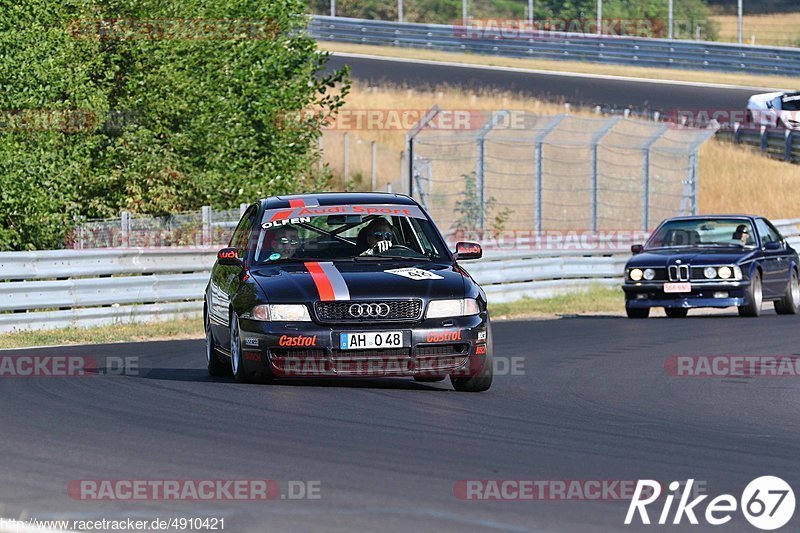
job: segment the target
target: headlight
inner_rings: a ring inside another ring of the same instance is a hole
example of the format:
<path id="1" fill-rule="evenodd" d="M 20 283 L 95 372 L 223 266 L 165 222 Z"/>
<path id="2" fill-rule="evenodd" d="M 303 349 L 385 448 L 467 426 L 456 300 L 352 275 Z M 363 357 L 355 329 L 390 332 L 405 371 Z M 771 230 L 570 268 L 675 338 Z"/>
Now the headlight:
<path id="1" fill-rule="evenodd" d="M 716 278 L 717 274 L 717 269 L 713 267 L 706 267 L 704 270 L 704 276 L 709 279 L 711 279 Z M 721 273 L 720 277 L 722 277 Z M 720 271 L 721 272 L 721 268 Z"/>
<path id="2" fill-rule="evenodd" d="M 646 270 L 645 268 L 643 275 L 644 279 L 648 280 L 649 281 L 653 280 L 655 277 L 655 270 L 651 268 L 647 268 Z"/>
<path id="3" fill-rule="evenodd" d="M 733 269 L 734 279 L 739 280 L 743 279 L 742 278 L 742 272 L 740 267 L 738 266 L 734 266 Z"/>
<path id="4" fill-rule="evenodd" d="M 633 268 L 635 269 L 630 270 L 629 275 L 631 280 L 636 281 L 638 281 L 642 279 L 643 275 L 643 271 L 637 268 Z"/>
<path id="5" fill-rule="evenodd" d="M 724 266 L 719 268 L 718 273 L 719 273 L 719 277 L 723 279 L 729 279 L 732 275 L 733 273 L 730 267 Z"/>
<path id="6" fill-rule="evenodd" d="M 284 321 L 288 322 L 301 321 L 311 321 L 311 319 L 306 306 L 301 304 L 279 304 L 277 305 L 260 305 L 253 308 L 251 315 L 254 320 L 265 321 Z"/>
<path id="7" fill-rule="evenodd" d="M 455 299 L 451 300 L 433 300 L 429 303 L 425 318 L 433 318 L 452 317 L 476 315 L 481 313 L 476 299 Z"/>

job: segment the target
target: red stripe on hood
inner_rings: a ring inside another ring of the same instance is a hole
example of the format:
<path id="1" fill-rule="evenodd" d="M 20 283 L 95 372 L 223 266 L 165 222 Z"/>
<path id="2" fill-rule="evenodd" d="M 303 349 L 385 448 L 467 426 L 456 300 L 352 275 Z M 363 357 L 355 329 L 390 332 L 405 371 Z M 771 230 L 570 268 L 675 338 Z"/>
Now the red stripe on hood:
<path id="1" fill-rule="evenodd" d="M 327 276 L 318 262 L 305 262 L 304 264 L 311 275 L 314 282 L 317 288 L 319 295 L 321 301 L 335 301 L 335 294 L 331 283 Z"/>
<path id="2" fill-rule="evenodd" d="M 291 208 L 296 208 L 305 207 L 306 205 L 304 200 L 300 199 L 293 199 L 288 201 Z"/>

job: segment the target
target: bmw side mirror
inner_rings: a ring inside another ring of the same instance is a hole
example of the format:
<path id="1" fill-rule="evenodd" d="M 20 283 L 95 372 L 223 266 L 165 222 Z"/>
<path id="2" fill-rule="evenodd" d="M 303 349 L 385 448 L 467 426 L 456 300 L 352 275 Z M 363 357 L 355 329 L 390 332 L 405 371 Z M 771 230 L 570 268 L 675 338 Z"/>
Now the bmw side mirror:
<path id="1" fill-rule="evenodd" d="M 474 260 L 482 258 L 482 249 L 480 244 L 472 242 L 458 242 L 456 245 L 455 255 L 457 260 Z"/>
<path id="2" fill-rule="evenodd" d="M 779 241 L 770 241 L 772 242 L 767 242 L 764 246 L 764 250 L 769 251 L 777 251 L 783 249 L 783 243 Z"/>
<path id="3" fill-rule="evenodd" d="M 643 252 L 643 245 L 641 244 L 633 244 L 631 247 L 631 252 L 634 256 Z"/>
<path id="4" fill-rule="evenodd" d="M 225 266 L 241 266 L 241 262 L 238 256 L 238 252 L 237 248 L 228 247 L 220 250 L 217 254 L 217 264 Z"/>

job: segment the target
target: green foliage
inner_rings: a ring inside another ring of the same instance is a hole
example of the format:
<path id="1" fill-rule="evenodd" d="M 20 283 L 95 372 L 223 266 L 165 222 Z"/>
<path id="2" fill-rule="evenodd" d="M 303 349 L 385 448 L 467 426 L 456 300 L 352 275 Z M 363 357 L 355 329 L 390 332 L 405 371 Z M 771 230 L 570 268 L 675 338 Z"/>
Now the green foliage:
<path id="1" fill-rule="evenodd" d="M 664 30 L 668 16 L 668 4 L 666 0 L 603 0 L 603 19 L 656 19 L 655 29 Z M 462 17 L 462 0 L 403 0 L 405 21 L 447 24 L 457 23 Z M 534 15 L 537 20 L 596 20 L 597 0 L 536 0 L 534 4 Z M 388 20 L 397 20 L 397 2 L 393 0 L 337 0 L 337 15 L 358 18 Z M 693 32 L 696 25 L 700 25 L 704 38 L 716 38 L 716 29 L 709 19 L 710 11 L 705 0 L 674 0 L 674 18 Z M 527 2 L 523 0 L 469 0 L 469 16 L 475 18 L 522 18 L 526 16 Z M 330 14 L 330 0 L 309 0 L 308 7 L 311 13 Z"/>
<path id="2" fill-rule="evenodd" d="M 490 214 L 497 205 L 497 200 L 492 196 L 485 199 L 481 203 L 481 196 L 478 190 L 476 172 L 462 175 L 464 182 L 464 189 L 460 194 L 461 198 L 455 202 L 454 210 L 457 216 L 451 229 L 454 233 L 473 232 L 483 229 L 491 230 L 494 234 L 498 234 L 505 229 L 505 225 L 513 214 L 513 210 L 507 207 L 501 208 L 492 218 Z M 481 228 L 481 219 L 484 219 L 485 228 Z"/>
<path id="3" fill-rule="evenodd" d="M 329 172 L 317 170 L 317 144 L 321 122 L 340 107 L 349 89 L 346 71 L 320 74 L 328 56 L 317 54 L 315 43 L 303 32 L 307 22 L 303 0 L 183 0 L 180 4 L 151 0 L 28 0 L 16 3 L 4 2 L 0 15 L 0 106 L 0 123 L 0 250 L 57 247 L 69 227 L 79 218 L 116 216 L 120 209 L 156 215 L 199 208 L 204 203 L 222 209 L 268 195 L 317 189 L 326 185 Z M 174 33 L 161 22 L 160 33 L 141 26 L 126 33 L 100 34 L 93 20 L 120 19 L 130 21 L 178 21 L 190 19 L 240 21 L 229 26 L 218 23 L 216 38 L 200 38 L 180 24 Z M 37 117 L 53 111 L 84 114 L 92 119 L 82 126 L 68 128 L 20 120 L 15 110 L 24 110 L 22 116 Z"/>

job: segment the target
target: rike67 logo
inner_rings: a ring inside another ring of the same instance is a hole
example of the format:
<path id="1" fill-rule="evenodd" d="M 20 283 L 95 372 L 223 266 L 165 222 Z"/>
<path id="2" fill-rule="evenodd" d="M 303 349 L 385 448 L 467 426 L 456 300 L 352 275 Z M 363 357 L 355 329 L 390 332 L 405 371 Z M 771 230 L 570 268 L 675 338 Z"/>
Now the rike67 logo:
<path id="1" fill-rule="evenodd" d="M 795 495 L 790 485 L 780 478 L 773 476 L 762 476 L 751 481 L 743 491 L 740 500 L 729 494 L 722 494 L 707 502 L 705 511 L 701 513 L 701 504 L 709 495 L 700 495 L 691 500 L 693 479 L 687 480 L 685 490 L 680 490 L 682 484 L 677 481 L 671 482 L 668 487 L 671 494 L 667 494 L 657 521 L 659 525 L 671 524 L 680 525 L 684 517 L 692 525 L 699 524 L 698 515 L 705 519 L 706 523 L 716 526 L 730 522 L 739 507 L 747 522 L 758 529 L 771 531 L 782 527 L 790 521 L 795 511 Z M 662 486 L 657 480 L 638 480 L 624 523 L 628 525 L 634 523 L 637 514 L 642 524 L 649 525 L 651 521 L 647 507 L 657 501 L 662 495 Z M 679 501 L 672 515 L 672 506 L 677 494 Z"/>

